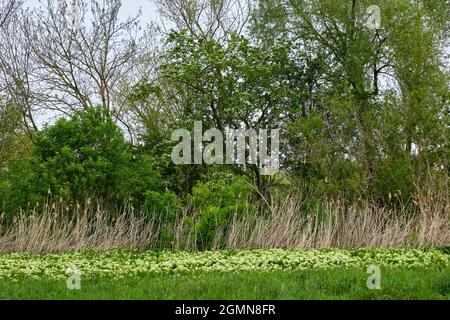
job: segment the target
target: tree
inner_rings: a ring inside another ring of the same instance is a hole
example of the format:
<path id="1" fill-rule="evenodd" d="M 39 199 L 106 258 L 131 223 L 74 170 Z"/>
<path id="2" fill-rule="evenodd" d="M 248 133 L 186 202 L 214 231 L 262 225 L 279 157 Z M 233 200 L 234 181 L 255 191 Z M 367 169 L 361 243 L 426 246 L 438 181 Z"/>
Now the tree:
<path id="1" fill-rule="evenodd" d="M 0 3 L 0 29 L 6 25 L 11 17 L 20 5 L 22 1 L 14 0 L 1 0 Z"/>
<path id="2" fill-rule="evenodd" d="M 167 48 L 162 60 L 160 75 L 158 84 L 139 84 L 136 97 L 147 96 L 152 105 L 162 99 L 165 106 L 164 113 L 170 114 L 171 128 L 191 128 L 194 121 L 202 121 L 205 127 L 216 128 L 223 132 L 240 129 L 246 130 L 279 129 L 284 118 L 298 98 L 298 92 L 303 89 L 300 72 L 296 65 L 290 60 L 287 51 L 287 44 L 282 43 L 270 50 L 263 50 L 250 44 L 244 36 L 232 35 L 228 40 L 215 40 L 207 37 L 197 38 L 186 31 L 171 33 L 167 39 Z M 255 183 L 261 190 L 270 185 L 270 181 L 263 182 L 257 166 L 249 166 L 254 174 Z"/>
<path id="3" fill-rule="evenodd" d="M 191 35 L 197 38 L 220 39 L 226 38 L 232 34 L 241 34 L 246 26 L 249 19 L 252 6 L 252 2 L 248 0 L 156 0 L 160 13 L 177 31 L 188 30 Z"/>
<path id="4" fill-rule="evenodd" d="M 49 197 L 56 199 L 60 198 L 69 203 L 82 203 L 88 199 L 97 200 L 102 200 L 108 208 L 122 207 L 128 200 L 137 206 L 142 205 L 145 199 L 145 191 L 163 191 L 163 183 L 158 173 L 154 170 L 150 159 L 135 152 L 125 140 L 122 133 L 104 108 L 94 108 L 77 113 L 71 120 L 61 119 L 54 125 L 45 128 L 35 136 L 35 142 L 31 156 L 22 160 L 15 161 L 10 167 L 7 176 L 10 182 L 9 199 L 5 200 L 13 203 L 15 209 L 29 205 L 34 206 L 37 202 L 42 203 Z"/>
<path id="5" fill-rule="evenodd" d="M 285 40 L 290 37 L 289 28 L 289 16 L 288 9 L 285 2 L 274 0 L 258 0 L 256 5 L 252 8 L 249 24 L 249 32 L 251 41 L 256 43 L 263 48 L 270 48 L 274 42 L 275 43 Z"/>
<path id="6" fill-rule="evenodd" d="M 34 80 L 32 77 L 32 71 L 35 67 L 32 61 L 32 56 L 30 48 L 27 44 L 24 36 L 22 32 L 24 17 L 22 10 L 17 10 L 12 13 L 11 22 L 4 26 L 0 36 L 0 80 L 1 96 L 0 111 L 3 123 L 8 130 L 8 134 L 26 134 L 31 141 L 34 133 L 39 130 L 35 119 L 38 112 L 42 110 L 41 101 L 34 88 Z"/>
<path id="7" fill-rule="evenodd" d="M 34 119 L 38 113 L 54 116 L 71 116 L 74 112 L 100 105 L 104 106 L 117 122 L 128 129 L 130 138 L 134 138 L 133 128 L 126 119 L 126 99 L 129 87 L 127 84 L 135 81 L 134 77 L 138 75 L 138 69 L 141 53 L 140 43 L 137 39 L 139 16 L 131 17 L 123 21 L 119 18 L 121 0 L 107 1 L 88 0 L 66 1 L 58 1 L 50 0 L 33 9 L 22 9 L 16 13 L 13 23 L 9 24 L 1 35 L 0 68 L 1 75 L 0 86 L 7 88 L 8 95 L 24 114 L 24 127 L 29 128 L 30 133 L 38 130 Z"/>
<path id="8" fill-rule="evenodd" d="M 446 76 L 442 72 L 442 39 L 447 30 L 444 16 L 448 13 L 448 7 L 437 1 L 392 1 L 374 2 L 359 0 L 343 1 L 293 0 L 284 5 L 284 11 L 287 15 L 287 24 L 292 32 L 289 37 L 294 40 L 293 54 L 313 54 L 313 61 L 321 61 L 319 71 L 320 89 L 312 96 L 315 100 L 308 112 L 302 111 L 291 123 L 291 145 L 296 151 L 300 172 L 317 180 L 316 185 L 325 190 L 343 190 L 348 193 L 349 189 L 386 198 L 389 193 L 401 194 L 405 199 L 410 196 L 416 182 L 428 169 L 416 167 L 417 157 L 423 163 L 430 159 L 430 153 L 422 148 L 418 157 L 411 148 L 424 138 L 441 159 L 445 141 L 443 131 L 444 103 L 449 88 L 444 85 Z M 380 5 L 382 16 L 382 28 L 378 30 L 367 29 L 367 7 L 374 4 Z M 426 167 L 431 168 L 442 162 L 435 157 Z M 414 133 L 420 127 L 428 127 L 419 134 Z M 433 87 L 419 80 L 433 81 Z M 398 177 L 396 183 L 386 177 Z M 415 40 L 418 33 L 420 40 Z"/>

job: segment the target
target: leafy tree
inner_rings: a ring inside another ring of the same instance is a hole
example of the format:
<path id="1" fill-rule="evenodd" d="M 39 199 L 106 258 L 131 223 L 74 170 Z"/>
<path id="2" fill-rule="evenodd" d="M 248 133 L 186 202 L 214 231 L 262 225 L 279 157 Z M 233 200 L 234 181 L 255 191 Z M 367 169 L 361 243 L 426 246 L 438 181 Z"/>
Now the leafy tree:
<path id="1" fill-rule="evenodd" d="M 161 76 L 164 80 L 164 84 L 171 88 L 166 98 L 168 105 L 175 106 L 177 126 L 187 128 L 192 127 L 194 120 L 203 122 L 205 127 L 216 128 L 223 132 L 229 129 L 253 129 L 257 131 L 261 129 L 281 128 L 290 110 L 296 106 L 300 100 L 301 94 L 306 89 L 303 83 L 302 70 L 289 56 L 289 44 L 281 42 L 267 51 L 252 44 L 243 36 L 233 35 L 222 41 L 195 37 L 186 32 L 178 32 L 169 34 L 167 41 L 167 47 L 161 68 Z M 250 166 L 250 171 L 258 189 L 264 193 L 270 183 L 269 179 L 261 177 L 257 166 Z"/>
<path id="2" fill-rule="evenodd" d="M 289 36 L 296 40 L 292 48 L 294 54 L 315 53 L 320 60 L 318 78 L 319 87 L 308 99 L 314 98 L 307 112 L 299 113 L 290 124 L 291 166 L 307 183 L 311 182 L 326 193 L 352 195 L 362 194 L 384 200 L 391 194 L 402 194 L 403 201 L 411 196 L 415 185 L 426 173 L 443 164 L 446 141 L 444 130 L 448 118 L 445 105 L 448 101 L 448 85 L 443 84 L 449 79 L 442 71 L 443 34 L 448 34 L 444 17 L 450 9 L 435 1 L 366 1 L 362 0 L 340 1 L 293 0 L 284 5 L 285 12 L 289 13 L 287 21 L 294 33 Z M 373 4 L 380 5 L 382 16 L 382 29 L 370 30 L 366 27 L 367 15 L 366 9 Z"/>
<path id="3" fill-rule="evenodd" d="M 145 191 L 157 191 L 161 189 L 162 185 L 160 177 L 151 164 L 151 160 L 136 153 L 124 139 L 123 135 L 103 108 L 92 108 L 84 112 L 78 113 L 70 120 L 60 119 L 53 126 L 49 126 L 35 135 L 35 143 L 32 154 L 29 158 L 14 163 L 9 170 L 9 178 L 11 186 L 10 194 L 16 208 L 28 205 L 34 206 L 38 202 L 42 203 L 48 195 L 54 199 L 61 198 L 68 202 L 82 202 L 89 198 L 94 200 L 101 199 L 109 207 L 119 206 L 130 200 L 138 205 L 143 203 Z"/>
<path id="4" fill-rule="evenodd" d="M 188 219 L 187 223 L 191 226 L 197 240 L 197 244 L 200 248 L 205 249 L 210 247 L 214 239 L 221 231 L 225 233 L 234 214 L 242 215 L 252 210 L 251 199 L 254 195 L 255 191 L 245 178 L 233 175 L 221 174 L 216 174 L 208 177 L 208 181 L 200 182 L 194 186 L 190 200 L 196 213 L 193 219 Z"/>

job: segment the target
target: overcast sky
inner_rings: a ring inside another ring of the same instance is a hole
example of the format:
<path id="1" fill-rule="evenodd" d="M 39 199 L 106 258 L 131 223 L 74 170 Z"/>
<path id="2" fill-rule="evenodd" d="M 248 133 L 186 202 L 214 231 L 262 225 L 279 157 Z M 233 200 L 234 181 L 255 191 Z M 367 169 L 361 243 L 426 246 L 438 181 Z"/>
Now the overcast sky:
<path id="1" fill-rule="evenodd" d="M 130 16 L 134 16 L 138 13 L 141 8 L 142 14 L 140 18 L 142 27 L 149 23 L 153 22 L 159 24 L 160 24 L 161 20 L 157 11 L 156 5 L 154 4 L 153 0 L 122 0 L 122 5 L 121 9 L 119 13 L 121 19 L 125 19 Z M 51 115 L 46 113 L 44 114 L 40 114 L 36 116 L 36 121 L 40 127 L 46 124 L 50 124 L 54 122 L 60 115 L 51 113 Z M 47 2 L 47 0 L 24 0 L 25 7 L 35 7 Z"/>
<path id="2" fill-rule="evenodd" d="M 120 11 L 120 17 L 124 19 L 130 16 L 134 16 L 142 8 L 142 15 L 141 20 L 144 26 L 148 22 L 160 22 L 155 4 L 152 0 L 122 0 L 122 7 Z M 40 2 L 44 1 L 45 4 L 47 0 L 24 0 L 25 7 L 26 6 L 32 7 L 40 5 Z"/>

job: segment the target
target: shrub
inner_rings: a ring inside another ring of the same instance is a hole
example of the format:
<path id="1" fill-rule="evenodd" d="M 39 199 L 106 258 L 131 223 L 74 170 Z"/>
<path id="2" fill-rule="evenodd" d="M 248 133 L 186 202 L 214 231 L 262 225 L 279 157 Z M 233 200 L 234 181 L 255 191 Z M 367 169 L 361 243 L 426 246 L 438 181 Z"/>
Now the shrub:
<path id="1" fill-rule="evenodd" d="M 195 220 L 192 225 L 198 239 L 197 244 L 200 248 L 206 248 L 210 246 L 217 232 L 226 230 L 233 214 L 243 214 L 253 207 L 248 203 L 254 191 L 251 186 L 246 182 L 245 178 L 238 176 L 218 175 L 210 179 L 206 182 L 200 182 L 194 187 L 190 198 L 196 214 Z"/>
<path id="2" fill-rule="evenodd" d="M 9 190 L 4 197 L 10 210 L 32 206 L 46 201 L 50 197 L 63 200 L 68 203 L 82 203 L 88 198 L 102 200 L 106 206 L 113 208 L 131 199 L 134 205 L 142 205 L 144 192 L 162 190 L 162 184 L 158 173 L 154 170 L 150 159 L 136 153 L 125 140 L 123 134 L 108 114 L 105 109 L 99 107 L 78 113 L 71 119 L 61 119 L 52 126 L 48 126 L 34 136 L 34 144 L 32 154 L 28 157 L 11 165 L 7 175 Z"/>
<path id="3" fill-rule="evenodd" d="M 148 191 L 144 193 L 145 201 L 144 199 L 143 210 L 149 215 L 158 214 L 158 221 L 162 224 L 169 222 L 174 222 L 177 216 L 181 209 L 181 203 L 177 196 L 173 192 L 167 191 L 162 193 L 153 191 Z"/>

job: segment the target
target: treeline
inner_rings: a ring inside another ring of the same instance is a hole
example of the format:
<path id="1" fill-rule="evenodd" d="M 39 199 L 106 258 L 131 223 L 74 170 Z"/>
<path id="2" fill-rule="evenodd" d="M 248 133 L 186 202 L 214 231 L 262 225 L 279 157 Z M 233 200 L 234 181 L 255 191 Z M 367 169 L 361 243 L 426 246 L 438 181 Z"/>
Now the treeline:
<path id="1" fill-rule="evenodd" d="M 27 8 L 25 2 L 11 0 L 2 3 L 0 10 L 0 208 L 9 222 L 22 211 L 32 210 L 46 203 L 59 202 L 69 207 L 80 206 L 87 201 L 98 201 L 112 213 L 129 206 L 165 225 L 187 210 L 185 223 L 203 235 L 201 239 L 213 239 L 217 228 L 225 228 L 233 215 L 259 212 L 290 195 L 302 194 L 302 206 L 312 207 L 332 198 L 350 204 L 363 199 L 388 207 L 411 205 L 413 215 L 417 189 L 439 180 L 439 188 L 448 188 L 449 85 L 448 50 L 450 5 L 441 0 L 351 0 L 262 0 L 256 1 L 236 0 L 157 0 L 156 4 L 167 28 L 141 24 L 139 15 L 125 20 L 119 18 L 121 1 L 49 1 L 36 8 Z M 192 129 L 195 121 L 202 121 L 204 128 L 257 130 L 274 128 L 281 130 L 281 172 L 272 176 L 262 176 L 256 165 L 175 165 L 171 160 L 171 133 L 178 128 Z M 377 4 L 381 10 L 381 28 L 369 28 L 367 7 Z M 73 24 L 71 5 L 80 7 L 79 26 Z"/>

